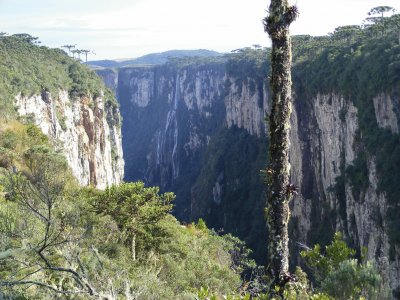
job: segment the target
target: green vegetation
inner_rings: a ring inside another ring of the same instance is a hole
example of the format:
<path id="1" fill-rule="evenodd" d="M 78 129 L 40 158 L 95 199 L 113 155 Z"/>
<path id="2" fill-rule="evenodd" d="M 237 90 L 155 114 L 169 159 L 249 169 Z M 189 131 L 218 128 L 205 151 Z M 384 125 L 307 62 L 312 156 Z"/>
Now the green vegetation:
<path id="1" fill-rule="evenodd" d="M 318 244 L 312 249 L 302 252 L 301 255 L 305 260 L 308 267 L 311 268 L 315 281 L 320 290 L 334 299 L 390 299 L 388 287 L 384 283 L 382 278 L 373 264 L 368 261 L 359 261 L 353 257 L 355 256 L 355 250 L 349 248 L 343 240 L 341 234 L 336 233 L 334 239 L 331 244 L 325 247 L 325 251 L 321 254 L 321 249 Z"/>
<path id="2" fill-rule="evenodd" d="M 114 295 L 123 299 L 136 296 L 140 299 L 220 299 L 223 294 L 228 299 L 280 299 L 276 294 L 278 290 L 254 293 L 248 292 L 249 286 L 253 288 L 257 277 L 241 283 L 239 274 L 255 266 L 247 258 L 248 252 L 239 240 L 229 235 L 220 237 L 213 231 L 208 230 L 204 221 L 183 226 L 167 213 L 171 208 L 172 194 L 158 195 L 158 188 L 145 188 L 142 183 L 129 183 L 111 187 L 105 191 L 77 187 L 69 172 L 64 159 L 49 148 L 47 139 L 36 127 L 12 122 L 2 134 L 2 159 L 7 157 L 12 165 L 1 165 L 0 189 L 0 296 L 15 299 L 50 299 L 58 296 L 67 299 L 88 299 Z M 369 262 L 361 264 L 351 258 L 355 252 L 342 241 L 337 234 L 334 241 L 322 255 L 318 245 L 303 254 L 322 291 L 314 295 L 305 274 L 298 268 L 295 273 L 297 281 L 287 287 L 283 294 L 285 299 L 345 299 L 351 296 L 366 296 L 370 299 L 381 299 L 384 291 L 380 276 Z M 125 243 L 132 229 L 136 230 L 136 258 L 132 257 L 130 243 Z M 265 277 L 261 283 L 261 291 L 266 289 Z M 241 284 L 243 288 L 240 295 L 235 292 Z M 12 170 L 12 166 L 17 164 L 19 171 Z M 338 290 L 337 286 L 345 287 Z M 12 153 L 5 151 L 13 149 Z"/>
<path id="3" fill-rule="evenodd" d="M 171 202 L 174 196 L 170 193 L 160 195 L 157 188 L 147 188 L 141 183 L 127 183 L 111 187 L 104 191 L 78 187 L 71 174 L 63 157 L 52 151 L 47 139 L 35 126 L 22 124 L 15 121 L 2 125 L 0 156 L 0 188 L 0 297 L 15 299 L 50 299 L 57 296 L 66 299 L 89 299 L 114 295 L 121 298 L 138 297 L 142 299 L 176 299 L 188 297 L 203 287 L 219 295 L 230 293 L 239 287 L 242 259 L 233 259 L 239 248 L 243 247 L 243 243 L 229 235 L 220 237 L 207 229 L 204 221 L 184 226 L 168 213 L 172 209 Z M 135 237 L 135 257 L 132 256 L 132 243 L 133 233 Z"/>
<path id="4" fill-rule="evenodd" d="M 389 234 L 392 247 L 392 260 L 394 256 L 394 245 L 399 245 L 400 241 L 399 227 L 400 213 L 398 209 L 400 189 L 400 137 L 386 129 L 379 127 L 376 120 L 373 102 L 373 98 L 383 93 L 389 94 L 394 99 L 398 96 L 400 75 L 400 46 L 398 20 L 400 15 L 393 15 L 387 18 L 383 13 L 388 12 L 385 7 L 370 11 L 373 16 L 379 11 L 379 17 L 369 21 L 368 27 L 352 26 L 339 27 L 329 36 L 318 37 L 304 36 L 293 36 L 294 54 L 294 63 L 293 74 L 294 88 L 298 101 L 303 102 L 311 101 L 317 93 L 334 93 L 342 95 L 348 100 L 353 102 L 358 109 L 359 133 L 356 143 L 357 157 L 352 166 L 347 167 L 338 182 L 345 180 L 351 184 L 355 198 L 361 200 L 364 193 L 369 184 L 367 163 L 371 158 L 375 158 L 378 182 L 378 191 L 386 194 L 389 205 L 386 218 L 389 224 Z M 343 194 L 337 188 L 345 184 L 336 185 L 336 193 Z M 399 112 L 395 111 L 399 118 Z"/>
<path id="5" fill-rule="evenodd" d="M 265 82 L 267 78 L 266 74 L 269 74 L 269 68 L 270 62 L 266 59 L 270 54 L 270 49 L 253 49 L 249 47 L 248 48 L 238 49 L 227 55 L 228 60 L 226 64 L 226 70 L 227 74 L 236 79 L 236 85 L 241 86 L 242 81 L 243 82 L 247 83 L 251 77 L 255 82 L 261 83 Z"/>
<path id="6" fill-rule="evenodd" d="M 139 233 L 146 234 L 146 229 L 152 225 L 157 223 L 164 218 L 172 208 L 171 202 L 175 196 L 171 193 L 167 193 L 162 195 L 158 195 L 159 191 L 158 187 L 146 188 L 141 181 L 136 183 L 128 183 L 117 186 L 113 186 L 109 188 L 95 199 L 93 205 L 97 213 L 110 216 L 117 224 L 123 234 L 122 241 L 127 241 L 131 248 L 132 259 L 136 261 L 136 238 Z"/>
<path id="7" fill-rule="evenodd" d="M 268 291 L 264 271 L 248 258 L 250 252 L 240 240 L 230 235 L 219 236 L 215 231 L 208 229 L 202 218 L 195 224 L 182 225 L 169 213 L 174 195 L 170 193 L 160 194 L 158 188 L 145 187 L 142 182 L 128 183 L 110 187 L 104 191 L 79 187 L 71 174 L 63 157 L 53 151 L 49 140 L 37 127 L 29 123 L 23 124 L 15 120 L 1 123 L 0 138 L 0 298 L 13 299 L 94 299 L 104 297 L 151 299 L 229 299 L 277 299 L 275 290 Z M 233 128 L 213 138 L 211 148 L 221 154 L 209 164 L 223 166 L 227 184 L 248 184 L 247 192 L 240 196 L 252 200 L 258 192 L 252 184 L 259 177 L 257 165 L 263 165 L 262 161 L 257 160 L 251 166 L 247 166 L 245 156 L 260 157 L 265 151 L 265 146 L 241 129 Z M 300 296 L 312 299 L 328 299 L 324 294 L 312 295 L 306 274 L 297 268 L 296 275 L 300 281 L 284 290 L 285 299 L 296 299 Z M 225 157 L 226 161 L 235 160 L 235 168 L 220 163 L 226 148 L 239 136 L 233 156 Z M 253 177 L 242 183 L 236 180 L 245 168 L 254 168 Z M 257 210 L 249 204 L 247 209 Z"/>
<path id="8" fill-rule="evenodd" d="M 78 186 L 62 156 L 53 150 L 51 142 L 28 118 L 17 121 L 13 106 L 13 97 L 20 93 L 27 96 L 49 92 L 54 95 L 61 89 L 68 91 L 72 97 L 96 97 L 105 87 L 93 72 L 69 57 L 63 51 L 36 46 L 36 39 L 28 35 L 0 36 L 0 67 L 3 75 L 0 81 L 0 114 L 6 118 L 0 121 L 0 299 L 94 299 L 112 297 L 120 299 L 194 299 L 196 291 L 206 287 L 211 292 L 221 296 L 235 291 L 241 284 L 240 275 L 245 266 L 253 264 L 247 258 L 244 243 L 229 235 L 222 237 L 207 229 L 203 220 L 197 224 L 181 225 L 170 213 L 174 197 L 172 193 L 159 194 L 158 188 L 144 187 L 144 183 L 124 183 L 102 191 Z M 107 105 L 116 105 L 112 97 Z"/>
<path id="9" fill-rule="evenodd" d="M 355 251 L 347 246 L 338 234 L 324 252 L 319 245 L 302 254 L 314 285 L 310 284 L 305 273 L 298 267 L 295 272 L 297 281 L 286 286 L 284 291 L 267 287 L 270 281 L 248 257 L 250 252 L 240 240 L 230 235 L 220 236 L 201 219 L 196 223 L 182 225 L 170 214 L 174 194 L 168 193 L 160 194 L 157 187 L 145 187 L 142 182 L 120 184 L 102 191 L 78 186 L 62 156 L 53 150 L 48 138 L 36 127 L 28 122 L 24 124 L 14 120 L 13 97 L 19 93 L 26 96 L 48 92 L 56 94 L 59 89 L 67 89 L 72 97 L 97 96 L 105 86 L 86 67 L 69 58 L 63 51 L 36 46 L 36 39 L 27 35 L 0 36 L 0 69 L 3 75 L 0 81 L 0 115 L 8 117 L 8 121 L 0 124 L 0 298 L 21 299 L 84 299 L 114 297 L 122 299 L 278 299 L 281 293 L 285 299 L 346 299 L 353 298 L 384 299 L 388 292 L 373 264 L 355 259 Z M 377 19 L 369 27 L 347 26 L 339 28 L 329 37 L 294 37 L 296 94 L 299 100 L 305 102 L 319 92 L 338 92 L 355 102 L 359 112 L 360 132 L 357 147 L 359 154 L 353 164 L 345 169 L 341 166 L 343 176 L 338 178 L 334 191 L 343 198 L 344 183 L 349 181 L 358 200 L 368 184 L 368 159 L 375 155 L 379 182 L 379 190 L 386 193 L 389 201 L 388 215 L 391 243 L 398 245 L 400 239 L 398 201 L 400 174 L 396 167 L 400 165 L 399 136 L 377 126 L 371 100 L 380 92 L 396 93 L 400 62 L 397 19 L 393 17 Z M 248 243 L 259 253 L 263 253 L 264 233 L 259 196 L 262 192 L 259 171 L 264 163 L 265 144 L 240 128 L 221 128 L 209 141 L 209 152 L 202 157 L 204 164 L 198 170 L 201 174 L 193 189 L 201 201 L 214 203 L 205 219 L 246 238 Z M 193 66 L 185 59 L 168 62 L 166 69 L 177 66 L 200 67 L 211 61 L 220 69 L 221 61 L 227 60 L 227 73 L 240 83 L 255 76 L 254 92 L 259 92 L 269 67 L 264 59 L 268 50 L 245 48 L 223 58 L 199 58 Z M 332 230 L 331 219 L 322 221 L 315 235 L 328 239 L 325 230 Z M 223 190 L 220 200 L 210 193 L 216 182 L 233 188 Z M 312 210 L 316 215 L 318 208 L 314 200 Z M 344 123 L 346 115 L 343 111 L 340 118 Z M 345 203 L 339 208 L 342 215 Z"/>
<path id="10" fill-rule="evenodd" d="M 282 291 L 278 286 L 269 288 L 266 284 L 264 291 L 256 294 L 245 291 L 240 294 L 234 294 L 228 295 L 225 299 L 237 300 L 242 299 L 265 300 L 278 300 L 282 299 L 289 300 L 309 299 L 314 300 L 332 300 L 337 299 L 341 300 L 354 299 L 390 299 L 390 291 L 388 287 L 374 265 L 369 261 L 358 260 L 354 258 L 355 250 L 349 248 L 342 238 L 341 234 L 336 233 L 333 241 L 321 252 L 321 247 L 317 244 L 313 249 L 309 249 L 301 252 L 301 255 L 305 261 L 306 265 L 314 280 L 315 284 L 310 284 L 307 275 L 300 267 L 296 267 L 295 271 L 293 275 L 295 280 L 288 282 Z M 197 299 L 220 299 L 207 289 L 201 288 L 197 293 Z M 269 281 L 266 277 L 264 283 Z"/>
<path id="11" fill-rule="evenodd" d="M 0 79 L 0 108 L 1 116 L 10 118 L 15 117 L 15 111 L 13 105 L 15 96 L 19 94 L 23 96 L 41 95 L 44 92 L 49 92 L 56 98 L 60 90 L 67 90 L 73 98 L 86 96 L 92 98 L 100 95 L 102 91 L 105 93 L 105 99 L 116 106 L 116 99 L 109 90 L 105 88 L 104 84 L 98 76 L 86 66 L 71 58 L 63 51 L 59 49 L 51 49 L 47 47 L 37 45 L 37 38 L 31 36 L 27 34 L 17 34 L 10 36 L 0 36 L 0 72 L 2 75 Z"/>
<path id="12" fill-rule="evenodd" d="M 192 192 L 196 197 L 196 207 L 193 207 L 192 212 L 194 218 L 202 217 L 217 230 L 221 229 L 243 239 L 253 251 L 253 257 L 260 263 L 265 263 L 266 243 L 259 242 L 267 238 L 266 227 L 263 219 L 262 204 L 260 200 L 263 193 L 263 185 L 260 171 L 265 164 L 266 143 L 251 135 L 244 129 L 233 126 L 229 128 L 222 128 L 211 138 L 206 152 L 203 158 L 203 163 L 197 180 L 193 186 Z M 220 195 L 214 195 L 215 188 L 217 181 L 221 188 Z"/>

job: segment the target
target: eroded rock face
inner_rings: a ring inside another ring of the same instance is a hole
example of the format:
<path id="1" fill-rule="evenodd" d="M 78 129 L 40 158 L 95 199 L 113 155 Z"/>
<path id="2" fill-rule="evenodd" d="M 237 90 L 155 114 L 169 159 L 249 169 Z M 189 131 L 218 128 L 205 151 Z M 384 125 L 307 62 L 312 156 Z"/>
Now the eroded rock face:
<path id="1" fill-rule="evenodd" d="M 264 114 L 268 95 L 265 85 L 250 78 L 251 86 L 228 76 L 224 63 L 212 63 L 179 67 L 168 65 L 149 67 L 120 68 L 117 92 L 123 118 L 124 152 L 126 156 L 125 180 L 144 180 L 146 184 L 159 186 L 162 191 L 174 191 L 176 195 L 174 214 L 182 221 L 190 222 L 201 217 L 212 227 L 234 233 L 243 238 L 250 233 L 252 241 L 247 240 L 252 246 L 256 244 L 266 232 L 261 210 L 254 202 L 261 200 L 263 191 L 262 179 L 259 173 L 265 163 Z M 258 222 L 245 225 L 241 220 L 257 218 Z M 246 202 L 246 211 L 238 209 L 240 201 Z M 264 255 L 262 245 L 257 253 L 260 257 Z M 225 148 L 231 150 L 231 155 L 225 156 Z M 236 204 L 229 201 L 234 196 Z M 241 177 L 246 178 L 247 182 L 241 181 Z M 235 163 L 229 165 L 229 160 Z"/>
<path id="2" fill-rule="evenodd" d="M 95 70 L 95 71 L 103 80 L 106 86 L 112 91 L 116 94 L 117 92 L 118 80 L 118 76 L 119 72 L 113 69 L 98 69 L 100 70 Z"/>
<path id="3" fill-rule="evenodd" d="M 354 163 L 358 155 L 357 150 L 360 146 L 358 111 L 351 101 L 338 94 L 319 94 L 306 103 L 301 99 L 295 99 L 296 109 L 292 117 L 291 147 L 292 181 L 300 187 L 301 193 L 293 199 L 292 215 L 296 222 L 292 235 L 299 243 L 310 244 L 317 242 L 323 238 L 320 234 L 331 234 L 335 231 L 342 231 L 354 244 L 358 248 L 368 247 L 368 259 L 375 260 L 393 289 L 397 288 L 400 282 L 399 253 L 397 246 L 394 247 L 397 254 L 393 256 L 388 236 L 389 228 L 386 219 L 388 204 L 385 193 L 378 190 L 378 176 L 376 171 L 375 158 L 369 155 L 366 160 L 367 164 L 366 169 L 368 180 L 367 189 L 355 190 L 351 184 L 351 180 L 340 181 L 346 168 Z M 391 99 L 386 95 L 381 95 L 373 100 L 376 108 L 376 99 Z M 378 117 L 382 114 L 382 110 L 388 111 L 380 107 Z M 295 244 L 292 251 L 297 252 Z M 386 121 L 377 121 L 383 125 Z"/>
<path id="4" fill-rule="evenodd" d="M 162 66 L 150 68 L 128 68 L 119 70 L 118 93 L 125 124 L 125 151 L 129 162 L 126 166 L 128 180 L 141 179 L 150 184 L 159 185 L 162 189 L 174 191 L 178 194 L 175 213 L 183 220 L 191 221 L 201 217 L 206 218 L 210 226 L 236 233 L 245 239 L 249 236 L 257 236 L 258 242 L 248 240 L 253 247 L 263 238 L 264 233 L 253 233 L 263 226 L 262 212 L 258 216 L 256 210 L 262 211 L 264 196 L 257 188 L 263 189 L 259 174 L 253 177 L 245 167 L 251 165 L 259 154 L 264 158 L 260 165 L 253 165 L 260 170 L 265 162 L 266 152 L 249 154 L 245 149 L 259 145 L 261 140 L 266 139 L 264 117 L 268 109 L 268 88 L 266 83 L 250 78 L 239 80 L 228 75 L 223 65 L 176 68 Z M 359 190 L 353 188 L 345 170 L 355 164 L 363 147 L 358 110 L 352 101 L 337 93 L 333 92 L 328 94 L 319 93 L 306 100 L 295 96 L 291 121 L 291 182 L 299 188 L 299 193 L 292 201 L 291 241 L 292 261 L 298 260 L 299 243 L 311 246 L 316 243 L 329 243 L 335 231 L 342 231 L 355 248 L 368 247 L 368 258 L 376 260 L 394 290 L 400 285 L 399 247 L 390 243 L 387 219 L 388 201 L 385 193 L 378 191 L 379 176 L 376 171 L 376 158 L 370 155 L 365 156 L 366 188 Z M 396 93 L 377 95 L 373 102 L 378 125 L 398 133 L 398 114 L 399 106 Z M 250 182 L 257 182 L 251 189 L 257 191 L 257 196 L 251 195 L 241 183 L 250 177 Z M 232 176 L 236 166 L 244 160 L 243 171 Z M 248 199 L 259 199 L 251 204 L 255 209 L 244 210 Z"/>
<path id="5" fill-rule="evenodd" d="M 239 87 L 233 78 L 228 76 L 227 81 L 228 89 L 224 100 L 226 109 L 226 120 L 228 127 L 235 125 L 240 128 L 246 129 L 251 135 L 255 135 L 259 137 L 264 136 L 265 132 L 265 124 L 264 120 L 267 112 L 269 110 L 268 105 L 268 91 L 265 85 L 255 82 L 253 78 L 248 78 L 246 82 L 240 82 Z M 255 91 L 256 88 L 261 88 L 263 92 Z"/>
<path id="6" fill-rule="evenodd" d="M 127 180 L 144 179 L 148 182 L 157 185 L 166 190 L 175 185 L 180 179 L 181 170 L 185 168 L 184 164 L 188 160 L 193 160 L 206 146 L 210 137 L 208 132 L 204 130 L 204 124 L 212 120 L 220 123 L 224 115 L 218 116 L 219 120 L 215 120 L 213 111 L 217 103 L 221 101 L 222 89 L 224 81 L 224 74 L 220 68 L 205 69 L 187 69 L 171 70 L 167 68 L 145 68 L 125 68 L 120 70 L 119 79 L 119 99 L 124 120 L 125 152 L 142 151 L 142 158 L 128 160 L 126 167 Z"/>
<path id="7" fill-rule="evenodd" d="M 398 97 L 394 94 L 391 95 L 383 93 L 373 98 L 376 119 L 378 124 L 382 128 L 387 128 L 394 133 L 399 133 L 399 128 L 400 106 L 400 102 Z"/>
<path id="8" fill-rule="evenodd" d="M 124 164 L 121 141 L 120 119 L 118 108 L 106 103 L 102 97 L 91 99 L 86 97 L 71 99 L 66 91 L 60 91 L 58 96 L 54 97 L 48 93 L 44 93 L 30 97 L 17 96 L 15 102 L 19 114 L 23 116 L 32 116 L 36 125 L 55 142 L 56 148 L 60 148 L 79 183 L 83 185 L 92 185 L 98 188 L 103 189 L 110 185 L 119 183 L 123 180 Z"/>
<path id="9" fill-rule="evenodd" d="M 206 149 L 212 134 L 223 125 L 229 128 L 233 126 L 245 129 L 249 134 L 260 137 L 265 134 L 264 120 L 268 96 L 266 87 L 250 78 L 238 86 L 234 78 L 230 78 L 226 73 L 223 65 L 218 65 L 211 67 L 188 67 L 173 70 L 167 67 L 145 67 L 125 68 L 120 70 L 118 86 L 118 93 L 126 131 L 124 135 L 129 141 L 125 143 L 125 153 L 131 152 L 146 147 L 146 153 L 143 157 L 147 163 L 130 161 L 126 165 L 127 180 L 141 178 L 137 173 L 142 173 L 142 177 L 164 188 L 170 187 L 178 176 L 183 154 L 189 159 Z M 142 140 L 149 145 L 139 144 Z"/>

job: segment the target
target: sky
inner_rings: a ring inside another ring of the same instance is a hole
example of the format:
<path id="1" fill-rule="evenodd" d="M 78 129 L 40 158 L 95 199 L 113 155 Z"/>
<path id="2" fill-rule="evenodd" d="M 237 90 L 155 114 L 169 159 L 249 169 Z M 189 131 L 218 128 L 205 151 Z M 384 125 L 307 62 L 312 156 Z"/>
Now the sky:
<path id="1" fill-rule="evenodd" d="M 266 15 L 270 0 L 0 0 L 0 32 L 7 32 L 8 34 L 27 33 L 38 37 L 43 44 L 50 47 L 59 47 L 66 44 L 77 44 L 77 49 L 85 49 L 95 51 L 88 56 L 88 60 L 127 58 L 138 57 L 145 54 L 176 49 L 207 49 L 224 52 L 257 44 L 268 47 L 271 43 L 263 30 L 262 20 Z M 291 4 L 297 4 L 301 15 L 291 27 L 291 34 L 324 35 L 334 31 L 337 26 L 360 24 L 372 7 L 384 5 L 395 7 L 400 14 L 400 0 L 289 0 Z"/>

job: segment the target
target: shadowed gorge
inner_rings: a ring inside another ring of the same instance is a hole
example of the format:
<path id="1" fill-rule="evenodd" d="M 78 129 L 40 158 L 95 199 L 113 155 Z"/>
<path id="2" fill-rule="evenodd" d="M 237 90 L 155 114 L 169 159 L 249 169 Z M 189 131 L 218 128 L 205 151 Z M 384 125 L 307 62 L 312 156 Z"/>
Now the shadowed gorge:
<path id="1" fill-rule="evenodd" d="M 399 244 L 397 238 L 398 184 L 399 110 L 397 67 L 399 46 L 395 31 L 388 31 L 386 35 L 371 38 L 370 30 L 358 31 L 345 40 L 341 38 L 342 31 L 340 28 L 330 37 L 295 36 L 293 77 L 294 85 L 294 110 L 291 122 L 291 181 L 300 191 L 291 203 L 292 211 L 290 229 L 291 265 L 298 264 L 299 244 L 329 243 L 336 231 L 343 231 L 347 240 L 359 251 L 364 247 L 368 248 L 367 257 L 378 261 L 392 287 L 396 288 L 399 277 Z M 177 193 L 175 214 L 180 220 L 191 221 L 202 216 L 213 229 L 230 232 L 244 239 L 255 252 L 255 257 L 264 262 L 265 244 L 265 229 L 260 208 L 264 199 L 262 178 L 259 172 L 265 165 L 266 149 L 264 117 L 268 109 L 268 87 L 264 74 L 268 73 L 267 51 L 247 48 L 220 58 L 175 60 L 161 66 L 123 68 L 118 71 L 118 96 L 125 121 L 123 125 L 127 180 L 143 179 L 149 184 L 159 185 L 164 190 L 171 190 Z M 177 131 L 165 130 L 172 112 L 176 117 Z M 175 111 L 175 95 L 180 95 Z"/>
<path id="2" fill-rule="evenodd" d="M 260 209 L 263 192 L 263 183 L 259 172 L 265 164 L 266 141 L 262 137 L 264 129 L 263 119 L 267 95 L 264 81 L 248 77 L 241 78 L 235 75 L 237 61 L 228 61 L 224 58 L 192 59 L 188 58 L 158 66 L 124 68 L 119 70 L 117 92 L 124 121 L 122 128 L 124 139 L 124 149 L 126 166 L 125 180 L 144 180 L 147 184 L 160 186 L 163 191 L 173 190 L 176 195 L 174 214 L 182 221 L 188 222 L 202 218 L 216 230 L 231 232 L 241 237 L 246 237 L 261 259 L 266 248 L 257 241 L 265 238 L 265 227 Z M 267 70 L 267 64 L 263 63 L 266 53 L 250 51 L 248 56 L 257 55 L 258 62 L 249 61 L 250 65 L 240 67 L 247 68 L 249 73 L 256 69 L 260 75 Z M 258 220 L 253 224 L 243 225 L 248 218 Z M 239 209 L 240 203 L 247 203 L 245 211 Z M 232 203 L 231 198 L 237 198 L 236 204 Z M 237 55 L 237 60 L 242 59 L 242 55 Z"/>

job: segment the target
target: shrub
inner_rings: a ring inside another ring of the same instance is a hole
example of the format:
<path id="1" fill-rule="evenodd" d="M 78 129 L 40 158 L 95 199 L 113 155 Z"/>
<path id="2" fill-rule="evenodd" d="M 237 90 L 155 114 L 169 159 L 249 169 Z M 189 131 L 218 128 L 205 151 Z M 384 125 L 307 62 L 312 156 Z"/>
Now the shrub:
<path id="1" fill-rule="evenodd" d="M 334 239 L 331 244 L 325 247 L 323 254 L 318 243 L 314 248 L 307 251 L 302 251 L 301 255 L 305 260 L 315 278 L 317 284 L 323 293 L 337 299 L 357 299 L 361 297 L 368 299 L 389 299 L 387 286 L 383 282 L 382 278 L 375 267 L 371 262 L 361 262 L 354 258 L 355 254 L 355 250 L 349 248 L 342 238 L 341 233 L 336 233 Z"/>

